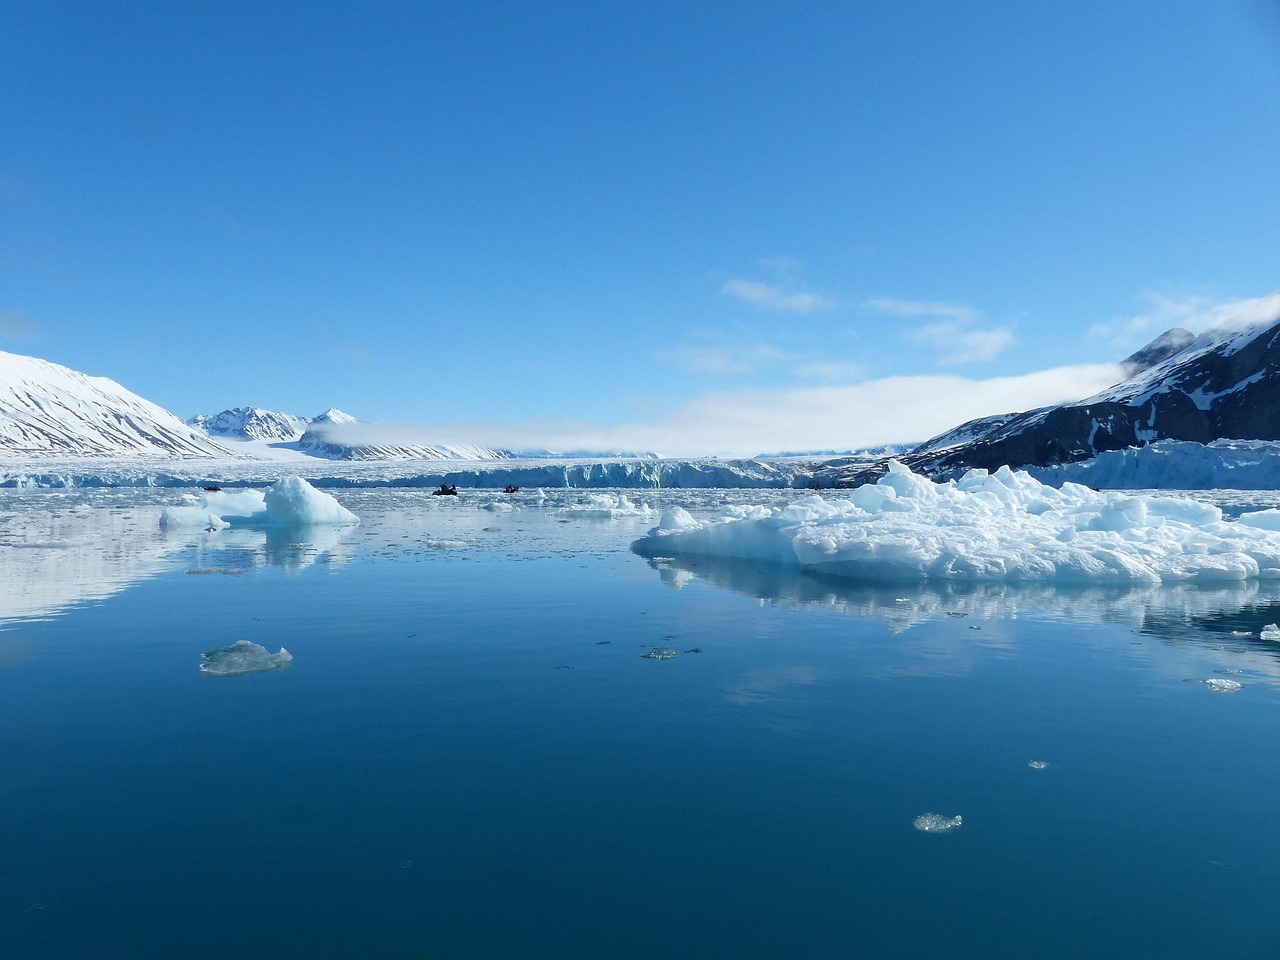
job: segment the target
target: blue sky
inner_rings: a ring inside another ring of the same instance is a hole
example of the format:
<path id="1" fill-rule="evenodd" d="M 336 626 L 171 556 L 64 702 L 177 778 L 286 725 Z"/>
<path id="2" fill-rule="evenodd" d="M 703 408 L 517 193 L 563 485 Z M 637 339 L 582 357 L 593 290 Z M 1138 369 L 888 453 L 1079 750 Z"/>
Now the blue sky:
<path id="1" fill-rule="evenodd" d="M 333 404 L 365 419 L 415 425 L 439 439 L 526 445 L 633 445 L 673 452 L 741 453 L 919 439 L 968 416 L 1085 395 L 1113 373 L 1104 367 L 1176 322 L 1194 328 L 1276 288 L 1280 187 L 1280 12 L 1274 2 L 1122 3 L 499 4 L 9 3 L 0 15 L 0 347 L 109 377 L 183 416 L 249 404 L 311 415 Z"/>

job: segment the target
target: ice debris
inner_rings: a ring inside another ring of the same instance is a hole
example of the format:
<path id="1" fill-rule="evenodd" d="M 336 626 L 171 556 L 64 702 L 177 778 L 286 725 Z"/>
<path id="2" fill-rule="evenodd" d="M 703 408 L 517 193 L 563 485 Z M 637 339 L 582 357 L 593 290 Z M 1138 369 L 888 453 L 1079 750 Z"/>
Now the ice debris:
<path id="1" fill-rule="evenodd" d="M 935 813 L 926 813 L 915 818 L 912 825 L 919 831 L 930 833 L 945 833 L 962 827 L 962 817 L 958 815 L 949 818 Z"/>
<path id="2" fill-rule="evenodd" d="M 1033 770 L 1041 771 L 1049 768 L 1050 764 L 1046 761 L 1040 760 L 1032 760 L 1028 762 L 1028 767 Z"/>
<path id="3" fill-rule="evenodd" d="M 247 640 L 240 640 L 227 647 L 203 653 L 200 668 L 202 673 L 218 676 L 237 676 L 249 673 L 264 672 L 287 668 L 293 660 L 292 654 L 283 647 L 273 655 L 263 646 Z"/>
<path id="4" fill-rule="evenodd" d="M 217 531 L 233 524 L 261 526 L 294 526 L 314 524 L 347 525 L 360 523 L 358 517 L 340 504 L 330 495 L 315 488 L 302 478 L 295 476 L 281 479 L 262 492 L 251 490 L 229 492 L 221 491 L 206 492 L 201 497 L 189 496 L 186 505 L 166 507 L 159 521 L 162 527 L 199 527 Z"/>
<path id="5" fill-rule="evenodd" d="M 1280 642 L 1280 625 L 1274 624 L 1268 624 L 1261 630 L 1260 637 L 1263 640 Z"/>
<path id="6" fill-rule="evenodd" d="M 1211 678 L 1204 681 L 1211 691 L 1227 693 L 1232 693 L 1240 691 L 1243 685 L 1237 681 L 1224 678 Z"/>
<path id="7" fill-rule="evenodd" d="M 558 511 L 560 516 L 578 519 L 611 519 L 635 517 L 651 517 L 657 515 L 657 510 L 646 504 L 637 504 L 624 495 L 604 494 L 590 494 L 587 504 L 566 507 Z"/>
<path id="8" fill-rule="evenodd" d="M 731 507 L 718 519 L 701 522 L 679 508 L 665 512 L 657 526 L 633 546 L 640 553 L 653 556 L 703 555 L 782 564 L 837 578 L 880 581 L 901 580 L 1107 582 L 1149 583 L 1193 581 L 1224 582 L 1280 578 L 1280 533 L 1267 521 L 1225 520 L 1219 507 L 1185 498 L 1100 492 L 1070 482 L 1058 490 L 1005 466 L 994 472 L 972 469 L 959 479 L 937 484 L 892 461 L 886 476 L 831 500 L 814 494 L 784 506 Z"/>

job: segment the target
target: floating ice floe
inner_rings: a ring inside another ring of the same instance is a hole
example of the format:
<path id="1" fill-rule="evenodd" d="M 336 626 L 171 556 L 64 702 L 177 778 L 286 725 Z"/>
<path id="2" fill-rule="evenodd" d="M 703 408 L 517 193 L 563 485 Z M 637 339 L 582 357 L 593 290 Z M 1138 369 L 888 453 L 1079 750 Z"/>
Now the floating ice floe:
<path id="1" fill-rule="evenodd" d="M 466 549 L 469 545 L 464 541 L 460 540 L 438 539 L 429 539 L 424 542 L 424 546 L 430 549 L 451 550 Z"/>
<path id="2" fill-rule="evenodd" d="M 657 510 L 646 504 L 637 504 L 624 495 L 604 494 L 590 494 L 587 504 L 568 506 L 556 512 L 561 516 L 578 519 L 613 519 L 627 517 L 644 517 L 657 516 Z"/>
<path id="3" fill-rule="evenodd" d="M 968 580 L 1149 583 L 1195 581 L 1224 582 L 1280 578 L 1280 531 L 1245 514 L 1237 521 L 1226 521 L 1218 507 L 1189 499 L 1095 491 L 1072 483 L 1055 490 L 1023 472 L 971 470 L 958 481 L 934 483 L 894 461 L 881 481 L 853 489 L 844 498 L 807 497 L 785 506 L 732 507 L 717 519 L 701 522 L 680 508 L 667 511 L 647 536 L 633 544 L 636 551 L 649 556 L 706 555 L 794 566 L 830 577 L 858 580 Z"/>
<path id="4" fill-rule="evenodd" d="M 159 521 L 162 527 L 201 527 L 213 530 L 222 529 L 233 524 L 265 526 L 336 525 L 358 524 L 360 519 L 330 495 L 315 488 L 302 478 L 294 476 L 281 479 L 262 492 L 251 490 L 235 492 L 208 492 L 199 497 L 189 496 L 187 505 L 166 507 Z"/>
<path id="5" fill-rule="evenodd" d="M 1222 678 L 1211 678 L 1204 681 L 1210 690 L 1215 692 L 1232 693 L 1240 691 L 1243 685 L 1238 681 Z"/>
<path id="6" fill-rule="evenodd" d="M 1268 624 L 1260 631 L 1260 638 L 1264 640 L 1280 642 L 1280 625 L 1274 624 Z"/>
<path id="7" fill-rule="evenodd" d="M 1046 761 L 1040 760 L 1032 760 L 1028 762 L 1028 767 L 1033 770 L 1041 771 L 1049 768 L 1050 764 Z"/>
<path id="8" fill-rule="evenodd" d="M 292 654 L 283 647 L 275 654 L 271 654 L 265 647 L 247 640 L 240 640 L 230 646 L 201 654 L 200 669 L 202 673 L 218 676 L 236 676 L 250 673 L 263 672 L 287 668 L 293 660 Z"/>
<path id="9" fill-rule="evenodd" d="M 960 828 L 963 822 L 961 816 L 947 817 L 934 813 L 926 813 L 914 819 L 913 826 L 920 831 L 930 833 L 945 833 Z"/>

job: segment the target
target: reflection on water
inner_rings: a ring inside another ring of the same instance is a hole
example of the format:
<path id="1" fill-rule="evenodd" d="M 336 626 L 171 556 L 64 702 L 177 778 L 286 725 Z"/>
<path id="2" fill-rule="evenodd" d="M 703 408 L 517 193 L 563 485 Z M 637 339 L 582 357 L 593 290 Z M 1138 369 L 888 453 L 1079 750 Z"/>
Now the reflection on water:
<path id="1" fill-rule="evenodd" d="M 663 582 L 679 590 L 697 579 L 768 603 L 787 606 L 822 606 L 887 622 L 896 633 L 945 617 L 976 632 L 996 625 L 991 622 L 1031 618 L 1090 623 L 1108 622 L 1128 625 L 1133 631 L 1175 642 L 1194 642 L 1229 655 L 1250 655 L 1253 667 L 1280 679 L 1280 643 L 1260 638 L 1264 626 L 1280 621 L 1280 583 L 1255 581 L 1235 584 L 1100 586 L 926 581 L 916 584 L 865 584 L 826 578 L 790 567 L 716 557 L 661 557 L 648 560 Z M 968 640 L 989 645 L 1000 642 L 988 633 Z"/>
<path id="2" fill-rule="evenodd" d="M 137 492 L 94 491 L 65 494 L 40 493 L 6 497 L 0 515 L 0 624 L 51 617 L 79 605 L 102 600 L 184 562 L 195 570 L 229 570 L 270 565 L 294 572 L 317 563 L 341 562 L 349 558 L 344 543 L 347 528 L 317 527 L 262 530 L 190 531 L 162 531 L 158 525 L 159 503 L 137 503 L 146 496 Z"/>

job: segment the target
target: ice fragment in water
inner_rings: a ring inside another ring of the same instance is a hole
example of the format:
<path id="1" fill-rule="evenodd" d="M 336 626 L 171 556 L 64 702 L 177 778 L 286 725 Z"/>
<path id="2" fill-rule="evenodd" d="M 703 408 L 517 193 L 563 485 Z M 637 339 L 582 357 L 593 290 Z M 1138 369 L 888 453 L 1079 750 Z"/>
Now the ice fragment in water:
<path id="1" fill-rule="evenodd" d="M 292 663 L 293 656 L 283 647 L 275 654 L 270 654 L 265 647 L 247 640 L 240 640 L 228 647 L 203 653 L 200 668 L 201 672 L 211 675 L 222 676 L 236 676 L 249 673 L 268 671 L 287 668 Z"/>
<path id="2" fill-rule="evenodd" d="M 934 813 L 926 813 L 916 818 L 913 822 L 914 827 L 919 831 L 933 833 L 946 833 L 962 826 L 962 817 L 958 815 L 950 818 Z"/>
<path id="3" fill-rule="evenodd" d="M 1260 634 L 1261 639 L 1271 641 L 1276 641 L 1280 642 L 1280 625 L 1274 624 L 1268 624 L 1262 630 Z"/>
<path id="4" fill-rule="evenodd" d="M 667 660 L 675 658 L 679 655 L 679 651 L 672 648 L 663 647 L 651 650 L 642 655 L 642 658 L 658 660 Z"/>
<path id="5" fill-rule="evenodd" d="M 1232 693 L 1237 692 L 1243 688 L 1241 682 L 1223 678 L 1211 678 L 1204 681 L 1211 691 L 1217 692 Z"/>
<path id="6" fill-rule="evenodd" d="M 1032 760 L 1028 762 L 1029 768 L 1033 770 L 1046 770 L 1050 765 L 1047 761 L 1037 760 Z"/>

